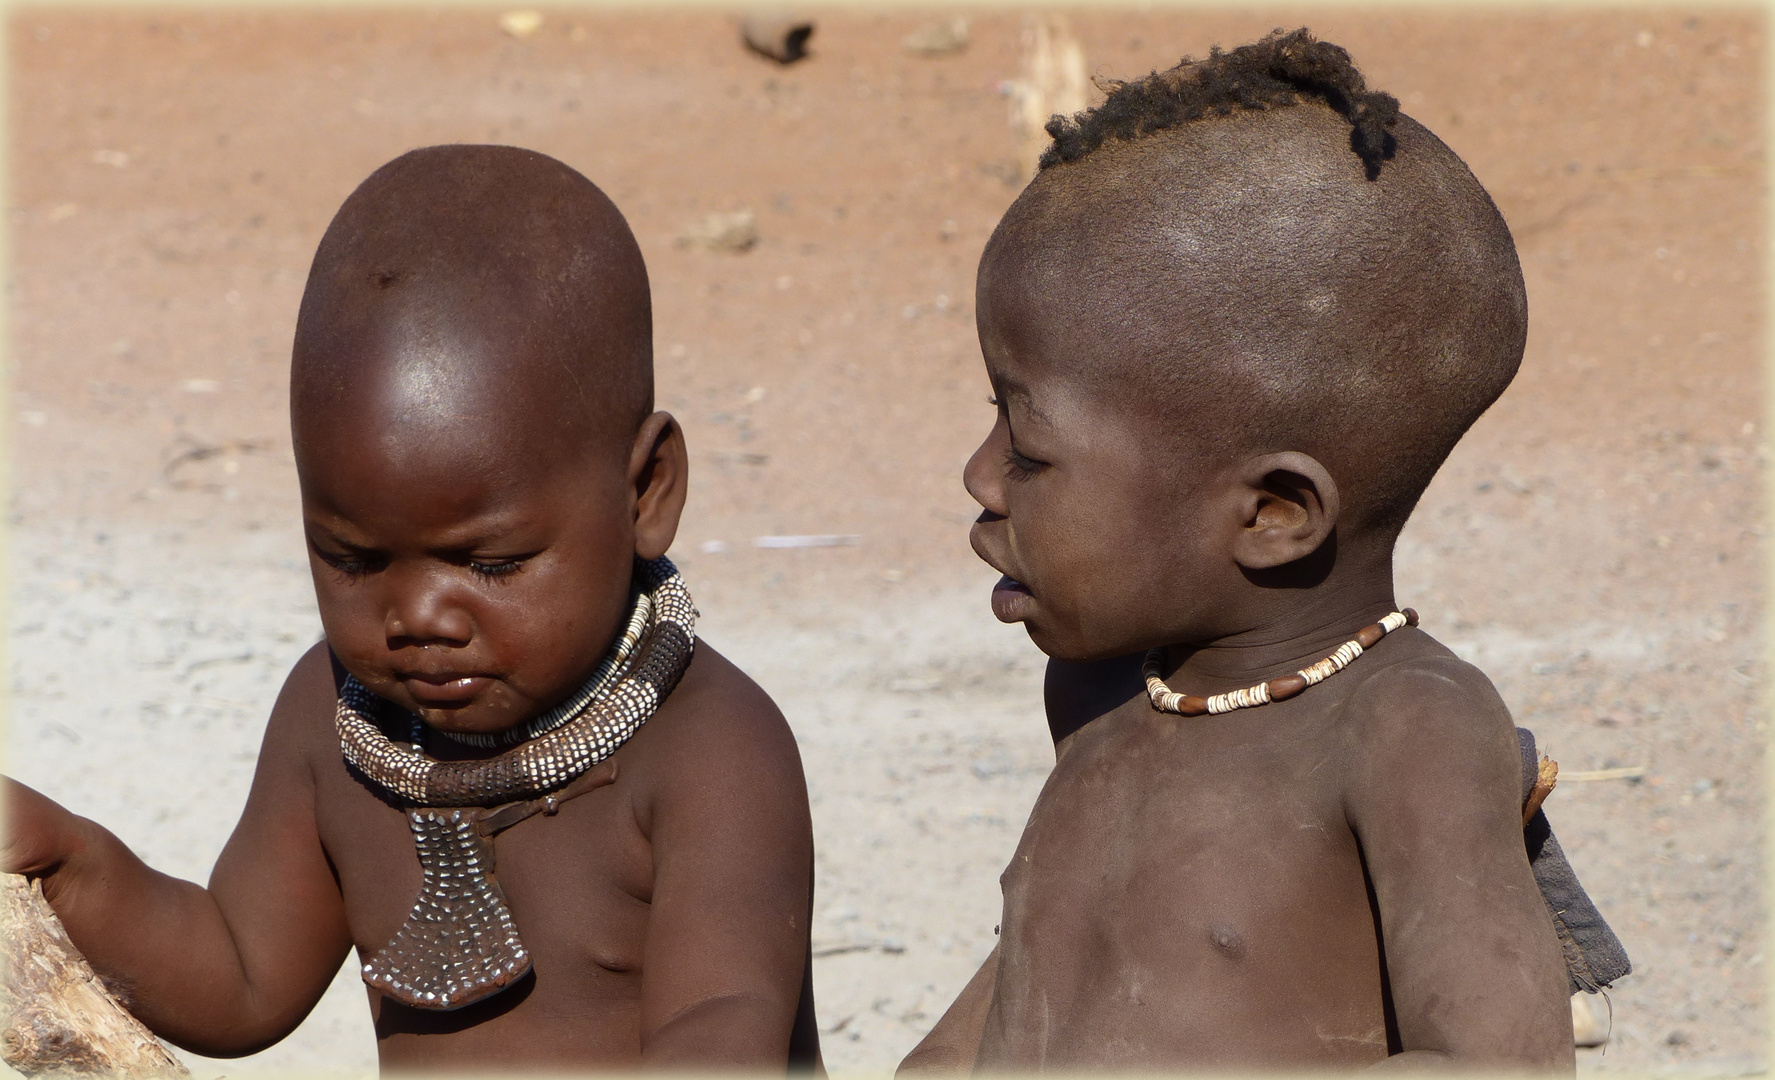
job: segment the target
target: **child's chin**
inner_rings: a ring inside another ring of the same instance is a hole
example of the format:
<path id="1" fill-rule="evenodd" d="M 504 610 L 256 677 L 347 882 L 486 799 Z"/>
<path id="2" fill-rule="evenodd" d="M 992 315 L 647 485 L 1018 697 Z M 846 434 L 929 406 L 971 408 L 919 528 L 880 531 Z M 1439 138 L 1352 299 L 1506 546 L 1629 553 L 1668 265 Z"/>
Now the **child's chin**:
<path id="1" fill-rule="evenodd" d="M 1055 640 L 1049 636 L 1040 633 L 1026 624 L 1026 629 L 1033 644 L 1051 660 L 1066 663 L 1084 663 L 1097 658 L 1087 652 L 1076 648 L 1074 643 Z"/>
<path id="2" fill-rule="evenodd" d="M 1032 643 L 1043 653 L 1052 659 L 1065 661 L 1074 659 L 1078 652 L 1077 643 L 1051 632 L 1040 618 L 1022 620 L 1024 627 Z"/>
<path id="3" fill-rule="evenodd" d="M 499 732 L 483 730 L 489 725 L 476 722 L 479 718 L 462 708 L 426 708 L 416 711 L 420 718 L 426 725 L 436 730 L 449 734 L 465 734 L 469 735 L 494 734 Z"/>

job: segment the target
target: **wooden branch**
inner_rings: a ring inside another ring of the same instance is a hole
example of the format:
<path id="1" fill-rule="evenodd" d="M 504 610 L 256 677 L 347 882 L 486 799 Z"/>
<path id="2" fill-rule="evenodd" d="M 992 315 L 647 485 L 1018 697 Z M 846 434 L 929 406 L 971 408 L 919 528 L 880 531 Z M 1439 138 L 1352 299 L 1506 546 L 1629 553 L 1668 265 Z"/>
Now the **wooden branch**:
<path id="1" fill-rule="evenodd" d="M 0 986 L 0 1060 L 26 1076 L 58 1077 L 111 1076 L 129 1078 L 189 1076 L 188 1070 L 107 990 L 73 944 L 43 896 L 40 883 L 17 875 L 0 873 L 0 923 L 3 927 L 5 977 Z"/>
<path id="2" fill-rule="evenodd" d="M 1523 810 L 1523 823 L 1525 827 L 1556 785 L 1559 771 L 1557 763 L 1547 756 L 1543 756 L 1539 761 L 1536 779 Z"/>

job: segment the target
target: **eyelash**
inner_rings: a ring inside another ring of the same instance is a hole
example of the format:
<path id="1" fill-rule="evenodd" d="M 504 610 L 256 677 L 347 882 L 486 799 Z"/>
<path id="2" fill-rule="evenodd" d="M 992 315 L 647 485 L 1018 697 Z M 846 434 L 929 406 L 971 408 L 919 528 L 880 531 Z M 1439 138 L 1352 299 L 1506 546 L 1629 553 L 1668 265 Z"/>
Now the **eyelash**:
<path id="1" fill-rule="evenodd" d="M 466 565 L 476 576 L 489 581 L 499 581 L 517 574 L 522 568 L 523 560 L 512 560 L 495 563 L 487 563 L 471 561 Z"/>
<path id="2" fill-rule="evenodd" d="M 1005 461 L 1013 480 L 1027 480 L 1036 474 L 1046 464 L 1022 455 L 1012 446 L 1007 449 Z M 987 403 L 997 408 L 1001 402 L 994 394 L 986 399 Z"/>
<path id="3" fill-rule="evenodd" d="M 354 579 L 371 572 L 370 559 L 354 559 L 347 556 L 335 555 L 317 550 L 318 555 L 324 563 L 347 580 Z"/>
<path id="4" fill-rule="evenodd" d="M 1013 448 L 1008 448 L 1006 452 L 1005 461 L 1012 480 L 1026 480 L 1034 476 L 1043 467 L 1044 463 L 1033 460 L 1021 454 Z"/>
<path id="5" fill-rule="evenodd" d="M 374 571 L 371 559 L 357 559 L 317 551 L 321 560 L 347 581 L 358 578 Z M 464 564 L 478 578 L 488 581 L 500 581 L 521 571 L 525 560 L 515 559 L 501 562 L 483 562 L 471 560 Z"/>

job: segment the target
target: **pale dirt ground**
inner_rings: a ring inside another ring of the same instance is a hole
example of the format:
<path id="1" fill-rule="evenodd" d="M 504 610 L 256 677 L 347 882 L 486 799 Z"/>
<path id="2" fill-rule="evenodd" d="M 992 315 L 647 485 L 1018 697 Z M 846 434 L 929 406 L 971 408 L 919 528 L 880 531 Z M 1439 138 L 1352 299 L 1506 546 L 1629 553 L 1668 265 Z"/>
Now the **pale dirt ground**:
<path id="1" fill-rule="evenodd" d="M 557 155 L 605 186 L 633 222 L 655 278 L 660 401 L 685 422 L 697 471 L 677 555 L 705 611 L 705 634 L 775 694 L 800 737 L 819 841 L 816 980 L 827 1060 L 837 1073 L 884 1072 L 921 1037 L 990 946 L 1000 871 L 1052 757 L 1039 712 L 1040 654 L 985 607 L 991 575 L 967 551 L 960 466 L 990 421 L 971 323 L 971 272 L 988 231 L 1012 197 L 1015 144 L 997 83 L 1018 73 L 1020 13 L 976 14 L 969 50 L 941 60 L 902 55 L 899 37 L 944 12 L 823 14 L 810 60 L 785 70 L 740 51 L 727 14 L 553 12 L 530 41 L 501 34 L 493 11 L 114 14 L 15 10 L 11 16 L 11 772 L 113 828 L 159 868 L 201 879 L 227 836 L 247 788 L 263 718 L 287 666 L 318 633 L 299 538 L 285 413 L 285 353 L 308 258 L 330 214 L 359 179 L 404 148 L 442 141 L 511 141 Z M 1210 11 L 1078 12 L 1072 20 L 1092 70 L 1126 76 L 1302 21 L 1339 44 L 1472 164 L 1517 232 L 1534 321 L 1522 377 L 1448 462 L 1400 544 L 1399 593 L 1433 632 L 1489 670 L 1513 708 L 1568 771 L 1646 764 L 1646 780 L 1562 785 L 1547 808 L 1574 862 L 1638 967 L 1613 996 L 1614 1042 L 1581 1055 L 1581 1069 L 1732 1075 L 1764 1068 L 1762 589 L 1762 17 L 1734 10 L 1348 14 L 1319 8 L 1249 15 Z M 366 1072 L 375 1062 L 361 990 L 350 967 L 301 1031 L 257 1058 L 198 1067 L 202 1078 L 289 1069 Z M 680 249 L 672 239 L 705 212 L 755 209 L 763 241 L 741 257 Z M 860 546 L 813 551 L 754 551 L 760 533 L 858 533 Z"/>

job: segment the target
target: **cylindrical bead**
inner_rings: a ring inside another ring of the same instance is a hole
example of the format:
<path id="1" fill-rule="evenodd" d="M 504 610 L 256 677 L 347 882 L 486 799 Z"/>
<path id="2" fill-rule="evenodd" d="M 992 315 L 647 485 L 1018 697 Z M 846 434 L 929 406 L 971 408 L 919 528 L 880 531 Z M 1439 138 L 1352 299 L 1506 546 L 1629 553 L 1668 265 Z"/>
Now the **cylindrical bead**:
<path id="1" fill-rule="evenodd" d="M 1406 625 L 1417 626 L 1418 616 L 1412 608 L 1387 614 L 1380 622 L 1361 628 L 1353 640 L 1346 642 L 1330 655 L 1294 674 L 1282 676 L 1246 689 L 1205 697 L 1182 694 L 1171 690 L 1161 678 L 1163 650 L 1153 650 L 1146 655 L 1142 670 L 1154 709 L 1190 716 L 1223 713 L 1290 698 L 1341 670 L 1392 631 Z"/>
<path id="2" fill-rule="evenodd" d="M 1283 675 L 1268 682 L 1270 700 L 1278 701 L 1293 697 L 1306 689 L 1308 684 L 1306 680 L 1298 674 Z"/>

